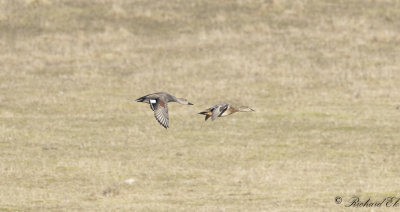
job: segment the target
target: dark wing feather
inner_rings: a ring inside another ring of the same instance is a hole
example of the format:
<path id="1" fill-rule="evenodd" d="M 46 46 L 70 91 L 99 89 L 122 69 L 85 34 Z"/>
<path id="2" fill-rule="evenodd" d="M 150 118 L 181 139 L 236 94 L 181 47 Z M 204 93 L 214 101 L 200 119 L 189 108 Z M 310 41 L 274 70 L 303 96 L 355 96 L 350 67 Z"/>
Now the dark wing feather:
<path id="1" fill-rule="evenodd" d="M 154 111 L 154 115 L 156 119 L 164 128 L 168 128 L 169 126 L 169 125 L 168 106 L 167 101 L 160 99 L 155 100 L 158 101 L 153 105 Z"/>
<path id="2" fill-rule="evenodd" d="M 149 100 L 150 108 L 154 111 L 157 106 L 158 102 L 158 99 L 154 98 L 156 99 L 151 99 Z"/>

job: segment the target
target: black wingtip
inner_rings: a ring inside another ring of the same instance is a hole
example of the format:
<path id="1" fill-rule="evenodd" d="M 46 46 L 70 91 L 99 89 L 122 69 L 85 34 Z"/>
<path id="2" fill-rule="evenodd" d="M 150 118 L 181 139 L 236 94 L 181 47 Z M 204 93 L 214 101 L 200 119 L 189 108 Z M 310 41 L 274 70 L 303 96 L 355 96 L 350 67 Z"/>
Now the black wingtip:
<path id="1" fill-rule="evenodd" d="M 195 105 L 193 103 L 189 102 L 188 105 Z"/>

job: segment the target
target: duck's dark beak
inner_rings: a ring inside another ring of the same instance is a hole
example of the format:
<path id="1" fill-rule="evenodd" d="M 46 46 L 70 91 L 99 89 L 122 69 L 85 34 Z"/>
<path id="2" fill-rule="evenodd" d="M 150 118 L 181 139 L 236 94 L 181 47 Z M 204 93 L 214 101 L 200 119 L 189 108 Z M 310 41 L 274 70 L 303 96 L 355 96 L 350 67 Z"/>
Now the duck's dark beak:
<path id="1" fill-rule="evenodd" d="M 193 104 L 189 102 L 188 101 L 188 105 L 195 105 Z"/>

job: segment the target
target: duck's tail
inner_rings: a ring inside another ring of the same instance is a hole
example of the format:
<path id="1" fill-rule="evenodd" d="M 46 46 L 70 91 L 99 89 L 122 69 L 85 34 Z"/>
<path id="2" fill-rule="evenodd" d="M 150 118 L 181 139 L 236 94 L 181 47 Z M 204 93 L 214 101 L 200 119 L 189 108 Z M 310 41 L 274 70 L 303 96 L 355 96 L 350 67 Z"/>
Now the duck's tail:
<path id="1" fill-rule="evenodd" d="M 209 115 L 209 111 L 205 111 L 201 112 L 198 114 L 205 115 L 205 121 L 208 121 L 206 120 L 212 116 Z"/>
<path id="2" fill-rule="evenodd" d="M 144 97 L 141 97 L 135 100 L 135 101 L 139 102 L 143 102 L 146 98 L 146 96 L 142 96 Z"/>

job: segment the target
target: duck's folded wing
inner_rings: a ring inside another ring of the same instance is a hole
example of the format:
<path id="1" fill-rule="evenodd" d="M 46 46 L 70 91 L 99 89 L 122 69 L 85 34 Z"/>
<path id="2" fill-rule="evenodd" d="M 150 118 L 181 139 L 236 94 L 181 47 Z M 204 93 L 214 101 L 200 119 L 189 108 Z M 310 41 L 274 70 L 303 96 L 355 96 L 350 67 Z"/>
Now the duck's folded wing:
<path id="1" fill-rule="evenodd" d="M 214 120 L 218 117 L 222 115 L 227 109 L 228 108 L 228 104 L 222 104 L 214 106 L 214 109 L 212 111 L 212 120 Z"/>
<path id="2" fill-rule="evenodd" d="M 167 101 L 160 99 L 156 99 L 156 103 L 152 104 L 151 102 L 150 104 L 151 106 L 154 111 L 154 115 L 156 119 L 164 128 L 168 128 L 169 126 L 169 125 L 168 106 Z"/>

